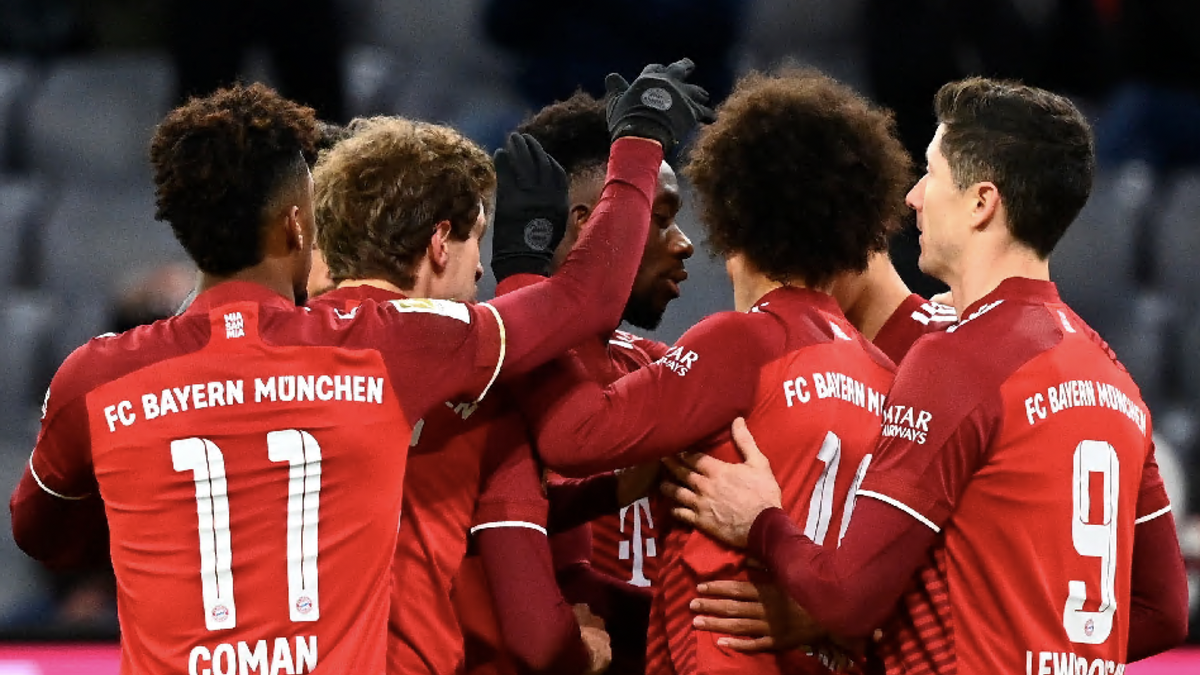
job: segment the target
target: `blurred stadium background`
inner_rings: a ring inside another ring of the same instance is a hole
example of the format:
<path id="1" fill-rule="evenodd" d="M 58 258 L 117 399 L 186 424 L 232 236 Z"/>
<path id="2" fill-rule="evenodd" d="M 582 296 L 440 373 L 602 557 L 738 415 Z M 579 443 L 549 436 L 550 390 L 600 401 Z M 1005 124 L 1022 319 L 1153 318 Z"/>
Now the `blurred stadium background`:
<path id="1" fill-rule="evenodd" d="M 817 66 L 896 110 L 904 141 L 919 158 L 933 129 L 929 101 L 938 84 L 970 73 L 1014 77 L 1070 94 L 1095 122 L 1102 162 L 1091 201 L 1055 255 L 1054 274 L 1066 299 L 1106 337 L 1140 384 L 1154 415 L 1160 462 L 1168 478 L 1186 552 L 1200 560 L 1200 522 L 1186 510 L 1200 460 L 1200 269 L 1200 168 L 1200 2 L 1193 0 L 610 0 L 600 3 L 581 0 L 207 0 L 0 0 L 0 333 L 0 488 L 9 495 L 32 446 L 43 391 L 60 360 L 91 336 L 165 314 L 190 288 L 193 275 L 167 226 L 155 221 L 146 147 L 154 124 L 182 95 L 236 70 L 244 80 L 264 80 L 337 122 L 368 114 L 398 114 L 453 124 L 490 148 L 528 112 L 570 92 L 576 82 L 596 88 L 610 69 L 633 77 L 642 62 L 692 56 L 702 80 L 719 97 L 738 73 L 788 62 Z M 71 575 L 50 575 L 22 556 L 6 533 L 0 541 L 0 675 L 115 672 L 116 623 L 111 579 L 103 569 Z M 683 298 L 674 303 L 656 337 L 670 342 L 703 315 L 732 306 L 722 264 L 707 255 L 696 213 L 685 207 L 679 222 L 698 245 Z M 901 236 L 893 253 L 911 286 L 926 293 L 939 289 L 915 270 L 915 239 Z M 1130 673 L 1200 672 L 1200 653 L 1191 652 Z M 480 297 L 490 297 L 493 283 L 485 276 Z M 92 647 L 66 648 L 62 642 L 91 641 Z"/>

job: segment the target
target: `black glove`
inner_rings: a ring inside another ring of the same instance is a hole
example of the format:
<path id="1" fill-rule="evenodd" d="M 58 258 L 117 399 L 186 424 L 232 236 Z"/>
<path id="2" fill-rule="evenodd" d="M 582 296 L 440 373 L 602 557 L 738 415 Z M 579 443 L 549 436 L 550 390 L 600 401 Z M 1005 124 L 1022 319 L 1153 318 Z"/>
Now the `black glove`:
<path id="1" fill-rule="evenodd" d="M 667 154 L 693 130 L 698 123 L 709 123 L 715 120 L 715 113 L 706 106 L 710 96 L 703 88 L 685 81 L 694 69 L 693 61 L 685 58 L 666 67 L 659 64 L 648 65 L 631 85 L 621 75 L 614 73 L 608 75 L 605 81 L 608 99 L 607 118 L 612 141 L 628 135 L 658 140 Z"/>
<path id="2" fill-rule="evenodd" d="M 568 184 L 565 171 L 531 135 L 511 133 L 504 148 L 495 151 L 494 160 L 497 177 L 497 188 L 491 262 L 491 267 L 498 283 L 513 274 L 528 273 L 548 276 L 555 251 L 565 234 L 568 214 Z"/>

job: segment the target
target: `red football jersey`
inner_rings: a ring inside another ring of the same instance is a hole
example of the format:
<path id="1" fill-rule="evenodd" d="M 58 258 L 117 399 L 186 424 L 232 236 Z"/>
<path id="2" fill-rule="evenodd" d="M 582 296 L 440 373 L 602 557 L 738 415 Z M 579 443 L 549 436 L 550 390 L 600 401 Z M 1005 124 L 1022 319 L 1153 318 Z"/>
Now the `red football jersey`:
<path id="1" fill-rule="evenodd" d="M 741 461 L 727 430 L 734 417 L 744 416 L 777 473 L 789 511 L 819 541 L 836 542 L 847 519 L 846 497 L 865 467 L 867 454 L 874 444 L 894 366 L 850 325 L 829 295 L 802 289 L 782 288 L 767 293 L 749 313 L 722 312 L 701 322 L 654 364 L 629 375 L 606 388 L 576 379 L 565 392 L 564 382 L 552 381 L 530 402 L 547 412 L 537 421 L 537 446 L 547 464 L 568 475 L 587 474 L 661 457 L 690 447 L 730 461 Z M 693 629 L 694 613 L 688 608 L 700 581 L 747 578 L 744 556 L 686 528 L 678 527 L 666 535 L 659 566 L 660 587 L 651 612 L 647 669 L 651 673 L 781 672 L 792 663 L 788 656 L 739 654 L 716 647 L 717 634 Z M 555 377 L 576 377 L 566 369 Z"/>
<path id="2" fill-rule="evenodd" d="M 640 587 L 653 586 L 657 576 L 660 542 L 655 522 L 659 515 L 659 493 L 656 491 L 623 508 L 618 512 L 591 522 L 593 545 L 591 562 L 595 569 L 612 577 Z M 594 370 L 602 374 L 601 383 L 608 384 L 623 375 L 648 365 L 665 355 L 669 346 L 623 331 L 616 331 L 608 343 L 607 352 L 602 358 L 597 350 L 576 350 L 576 358 L 595 358 L 601 362 Z M 602 367 L 606 361 L 611 367 Z"/>
<path id="3" fill-rule="evenodd" d="M 900 367 L 886 410 L 881 443 L 857 496 L 882 500 L 910 514 L 940 535 L 926 563 L 887 626 L 878 648 L 889 673 L 1122 673 L 1127 641 L 1134 525 L 1170 512 L 1154 460 L 1149 413 L 1136 385 L 1101 339 L 1061 301 L 1052 283 L 1013 277 L 970 307 L 961 321 L 946 332 L 920 341 Z"/>
<path id="4" fill-rule="evenodd" d="M 478 398 L 495 376 L 501 352 L 500 328 L 490 307 L 424 301 L 365 305 L 352 315 L 322 309 L 302 309 L 262 286 L 230 281 L 200 294 L 185 314 L 119 335 L 94 339 L 71 356 L 54 377 L 39 438 L 30 463 L 32 474 L 45 491 L 68 499 L 100 491 L 109 524 L 122 632 L 122 673 L 234 673 L 384 672 L 391 565 L 399 522 L 407 448 L 394 440 L 411 436 L 411 423 L 437 402 L 460 395 Z"/>
<path id="5" fill-rule="evenodd" d="M 928 300 L 917 294 L 911 294 L 892 314 L 878 332 L 872 342 L 894 362 L 898 364 L 918 340 L 925 335 L 943 331 L 957 321 L 957 315 L 953 307 Z"/>
<path id="6" fill-rule="evenodd" d="M 400 675 L 415 673 L 453 674 L 463 657 L 463 640 L 451 596 L 452 583 L 467 552 L 468 530 L 491 527 L 528 527 L 545 532 L 547 505 L 521 417 L 505 403 L 502 391 L 478 403 L 447 402 L 434 408 L 415 424 L 410 438 L 395 434 L 392 442 L 410 448 L 399 533 L 393 566 L 392 602 L 389 616 L 388 673 Z M 368 286 L 334 289 L 314 300 L 311 305 L 326 305 L 348 311 L 368 300 L 383 302 L 404 298 L 401 294 Z"/>

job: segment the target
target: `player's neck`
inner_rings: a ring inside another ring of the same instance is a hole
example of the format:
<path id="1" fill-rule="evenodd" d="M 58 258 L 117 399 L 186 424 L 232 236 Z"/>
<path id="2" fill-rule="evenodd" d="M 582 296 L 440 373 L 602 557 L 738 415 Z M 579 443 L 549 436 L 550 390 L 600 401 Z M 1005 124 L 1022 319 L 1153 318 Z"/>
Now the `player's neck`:
<path id="1" fill-rule="evenodd" d="M 790 281 L 786 283 L 773 280 L 761 274 L 743 271 L 743 273 L 731 276 L 733 287 L 735 307 L 736 311 L 743 312 L 749 311 L 767 294 L 774 290 L 785 287 L 794 288 L 809 288 L 819 292 L 830 293 L 829 285 L 819 288 L 810 286 L 800 281 Z"/>
<path id="2" fill-rule="evenodd" d="M 882 261 L 873 261 L 864 275 L 862 286 L 854 300 L 842 308 L 848 321 L 858 329 L 861 334 L 869 340 L 873 340 L 884 325 L 907 298 L 911 295 L 911 291 L 895 269 L 890 260 L 885 257 Z"/>
<path id="3" fill-rule="evenodd" d="M 950 282 L 954 305 L 960 317 L 964 316 L 967 308 L 996 289 L 1006 279 L 1017 277 L 1049 281 L 1049 260 L 1040 258 L 1032 250 L 1020 245 L 1012 244 L 997 252 L 992 253 L 982 252 L 972 260 L 964 259 L 959 278 Z"/>
<path id="4" fill-rule="evenodd" d="M 337 288 L 344 288 L 368 286 L 404 295 L 407 297 L 420 297 L 402 289 L 390 282 L 382 279 L 372 278 L 370 279 L 357 279 L 345 280 L 338 283 Z"/>
<path id="5" fill-rule="evenodd" d="M 239 281 L 253 283 L 265 287 L 290 301 L 295 302 L 295 290 L 290 279 L 267 261 L 228 276 L 222 276 L 202 273 L 197 291 L 201 293 L 225 282 L 232 281 Z"/>

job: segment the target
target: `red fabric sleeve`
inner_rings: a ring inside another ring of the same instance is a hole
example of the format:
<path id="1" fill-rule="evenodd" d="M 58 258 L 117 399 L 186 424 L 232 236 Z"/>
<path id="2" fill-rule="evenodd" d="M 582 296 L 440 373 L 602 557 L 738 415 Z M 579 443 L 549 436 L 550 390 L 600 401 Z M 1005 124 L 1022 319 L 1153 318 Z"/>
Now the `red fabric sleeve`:
<path id="1" fill-rule="evenodd" d="M 540 529 L 544 535 L 548 516 L 548 502 L 542 490 L 540 471 L 527 439 L 523 419 L 513 410 L 493 420 L 485 446 L 484 481 L 476 506 L 472 524 L 472 532 L 493 527 L 512 526 Z"/>
<path id="2" fill-rule="evenodd" d="M 962 491 L 973 474 L 984 463 L 990 439 L 1000 422 L 1003 412 L 999 386 L 1004 379 L 997 374 L 980 375 L 973 359 L 962 353 L 963 342 L 931 339 L 921 342 L 898 370 L 885 407 L 881 435 L 870 467 L 856 494 L 891 503 L 932 528 L 938 528 L 949 518 Z"/>
<path id="3" fill-rule="evenodd" d="M 1188 589 L 1186 572 L 1172 515 L 1168 513 L 1144 522 L 1136 527 L 1133 555 L 1129 635 L 1127 661 L 1133 662 L 1159 654 L 1183 643 L 1188 633 Z"/>
<path id="4" fill-rule="evenodd" d="M 653 200 L 663 153 L 659 144 L 642 139 L 626 138 L 613 143 L 605 185 L 587 226 L 560 269 L 545 281 L 498 297 L 490 303 L 502 316 L 505 339 L 504 373 L 514 375 L 528 371 L 586 338 L 613 330 L 619 323 L 638 267 L 648 231 Z"/>
<path id="5" fill-rule="evenodd" d="M 26 469 L 10 500 L 13 536 L 19 547 L 30 556 L 53 568 L 70 568 L 93 564 L 108 556 L 106 520 L 91 461 L 89 427 L 84 396 L 76 390 L 75 371 L 82 359 L 78 356 L 81 349 L 69 358 L 56 375 L 47 394 L 46 405 L 37 442 Z"/>
<path id="6" fill-rule="evenodd" d="M 820 624 L 838 637 L 857 638 L 869 636 L 891 614 L 904 591 L 926 558 L 926 554 L 938 535 L 903 511 L 873 499 L 858 500 L 853 518 L 839 548 L 817 545 L 780 509 L 769 509 L 758 516 L 749 534 L 747 554 L 765 565 L 778 584 Z"/>
<path id="7" fill-rule="evenodd" d="M 1144 463 L 1136 510 L 1136 522 L 1147 521 L 1170 513 L 1170 501 L 1160 474 L 1156 458 L 1155 447 L 1151 439 L 1150 448 Z"/>
<path id="8" fill-rule="evenodd" d="M 877 347 L 895 363 L 899 364 L 917 340 L 929 333 L 944 330 L 957 321 L 957 316 L 953 307 L 929 301 L 917 294 L 910 294 L 893 313 L 879 330 L 872 342 Z"/>
<path id="9" fill-rule="evenodd" d="M 613 471 L 586 478 L 578 479 L 556 477 L 547 483 L 547 495 L 550 505 L 549 528 L 553 533 L 571 529 L 606 515 L 620 511 L 617 496 L 618 477 Z"/>
<path id="10" fill-rule="evenodd" d="M 762 360 L 779 351 L 773 343 L 783 339 L 775 318 L 762 314 L 725 312 L 711 316 L 689 330 L 663 358 L 604 387 L 560 359 L 535 373 L 537 385 L 520 396 L 522 408 L 535 430 L 537 451 L 548 467 L 566 476 L 586 476 L 662 458 L 726 429 L 735 417 L 748 414 L 753 404 Z"/>
<path id="11" fill-rule="evenodd" d="M 532 530 L 520 528 L 499 528 L 480 531 L 475 537 L 491 592 L 502 634 L 510 656 L 529 673 L 575 675 L 588 669 L 591 656 L 583 642 L 573 610 L 558 590 L 549 547 L 545 535 Z"/>

